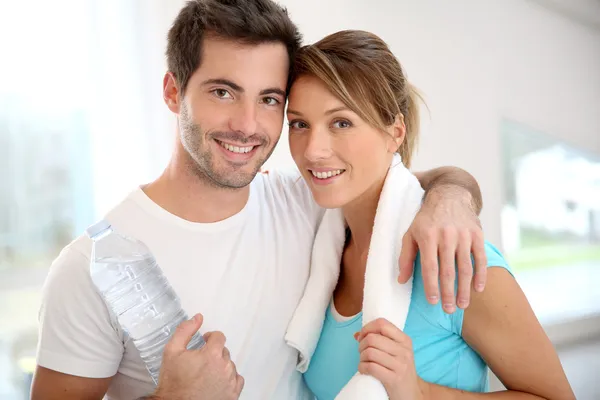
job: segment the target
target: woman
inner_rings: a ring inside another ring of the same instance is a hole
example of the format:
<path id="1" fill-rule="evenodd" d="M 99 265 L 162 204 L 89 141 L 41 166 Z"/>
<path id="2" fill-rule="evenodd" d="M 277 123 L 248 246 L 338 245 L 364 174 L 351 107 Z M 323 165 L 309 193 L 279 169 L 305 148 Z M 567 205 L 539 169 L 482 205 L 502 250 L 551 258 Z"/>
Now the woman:
<path id="1" fill-rule="evenodd" d="M 542 329 L 501 254 L 491 244 L 485 244 L 488 263 L 488 282 L 484 293 L 472 292 L 472 303 L 466 310 L 459 309 L 450 315 L 444 312 L 441 304 L 431 305 L 426 301 L 421 274 L 420 262 L 417 258 L 409 309 L 403 331 L 385 320 L 378 319 L 362 327 L 362 310 L 366 263 L 378 201 L 394 153 L 399 153 L 405 166 L 409 167 L 419 130 L 418 95 L 408 82 L 399 63 L 382 40 L 373 34 L 361 31 L 343 31 L 328 36 L 315 44 L 303 47 L 299 52 L 288 104 L 289 137 L 291 153 L 318 204 L 326 208 L 341 208 L 348 229 L 338 279 L 318 342 L 305 375 L 305 381 L 319 400 L 334 398 L 357 371 L 375 377 L 382 383 L 391 399 L 445 399 L 464 398 L 573 399 L 574 396 L 553 346 Z M 505 393 L 483 394 L 488 389 L 487 365 L 509 389 Z M 472 268 L 468 248 L 456 258 L 458 268 Z"/>

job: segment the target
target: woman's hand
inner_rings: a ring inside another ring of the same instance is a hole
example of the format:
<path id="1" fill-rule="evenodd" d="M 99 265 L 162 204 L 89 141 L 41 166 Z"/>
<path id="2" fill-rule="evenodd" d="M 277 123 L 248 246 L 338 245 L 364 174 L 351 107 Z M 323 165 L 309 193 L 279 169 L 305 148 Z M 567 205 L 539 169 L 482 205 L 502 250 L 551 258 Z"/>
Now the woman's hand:
<path id="1" fill-rule="evenodd" d="M 359 342 L 360 361 L 358 369 L 360 373 L 372 376 L 382 382 L 391 400 L 423 400 L 427 399 L 428 384 L 417 376 L 411 338 L 386 319 L 380 318 L 367 324 L 361 331 L 356 333 L 355 337 Z"/>

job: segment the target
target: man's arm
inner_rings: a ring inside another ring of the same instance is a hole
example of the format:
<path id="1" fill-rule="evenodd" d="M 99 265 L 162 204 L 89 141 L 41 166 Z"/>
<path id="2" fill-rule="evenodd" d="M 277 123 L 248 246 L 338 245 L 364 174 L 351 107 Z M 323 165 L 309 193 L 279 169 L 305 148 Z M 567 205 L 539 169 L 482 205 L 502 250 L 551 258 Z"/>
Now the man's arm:
<path id="1" fill-rule="evenodd" d="M 482 207 L 482 197 L 479 185 L 473 176 L 465 170 L 455 167 L 446 166 L 424 171 L 420 171 L 414 173 L 425 191 L 425 203 L 429 197 L 439 196 L 441 197 L 452 196 L 470 203 L 473 211 L 476 215 L 480 214 Z M 438 199 L 432 199 L 434 202 Z"/>
<path id="2" fill-rule="evenodd" d="M 39 316 L 39 340 L 37 352 L 37 366 L 30 396 L 34 400 L 102 399 L 106 392 L 122 358 L 123 348 L 122 338 L 113 325 L 106 306 L 94 288 L 89 273 L 89 259 L 84 253 L 84 243 L 80 241 L 62 251 L 52 266 L 45 282 Z"/>
<path id="3" fill-rule="evenodd" d="M 485 254 L 483 234 L 478 216 L 482 207 L 482 198 L 479 186 L 473 176 L 460 168 L 452 167 L 442 167 L 415 173 L 425 191 L 423 205 L 404 237 L 400 259 L 400 268 L 399 283 L 406 283 L 413 273 L 417 251 L 420 251 L 425 291 L 429 302 L 435 305 L 439 300 L 440 286 L 443 309 L 448 313 L 453 313 L 457 307 L 466 308 L 470 300 L 470 291 L 473 274 L 472 255 L 475 262 L 474 289 L 481 292 L 485 286 L 487 261 Z M 455 280 L 458 280 L 457 296 L 455 297 Z"/>
<path id="4" fill-rule="evenodd" d="M 31 400 L 102 400 L 107 391 L 112 378 L 87 378 L 64 374 L 53 370 L 38 366 L 35 373 L 32 385 L 31 394 Z"/>

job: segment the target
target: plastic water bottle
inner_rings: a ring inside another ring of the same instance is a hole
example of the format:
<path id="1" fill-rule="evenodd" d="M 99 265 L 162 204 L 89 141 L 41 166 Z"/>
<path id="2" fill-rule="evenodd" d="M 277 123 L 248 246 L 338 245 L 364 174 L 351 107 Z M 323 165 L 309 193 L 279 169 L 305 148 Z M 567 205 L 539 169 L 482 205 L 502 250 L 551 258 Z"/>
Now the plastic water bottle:
<path id="1" fill-rule="evenodd" d="M 108 221 L 102 220 L 87 229 L 87 234 L 93 241 L 90 269 L 91 278 L 112 313 L 116 316 L 119 323 L 126 333 L 131 337 L 155 384 L 157 384 L 164 347 L 180 323 L 188 319 L 177 295 L 170 285 L 147 246 L 141 241 L 115 233 Z M 188 349 L 198 349 L 205 344 L 203 337 L 197 332 L 188 344 Z"/>

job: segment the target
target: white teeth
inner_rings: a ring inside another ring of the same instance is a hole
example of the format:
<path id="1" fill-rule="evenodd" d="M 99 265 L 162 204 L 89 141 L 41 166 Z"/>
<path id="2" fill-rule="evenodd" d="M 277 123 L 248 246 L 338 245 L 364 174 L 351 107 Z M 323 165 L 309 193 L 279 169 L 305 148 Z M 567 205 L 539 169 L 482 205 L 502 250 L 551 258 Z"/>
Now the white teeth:
<path id="1" fill-rule="evenodd" d="M 217 141 L 221 146 L 230 151 L 236 153 L 247 153 L 251 151 L 254 147 L 255 146 L 243 147 L 233 146 L 226 143 L 220 142 L 222 141 Z"/>
<path id="2" fill-rule="evenodd" d="M 318 172 L 310 170 L 313 176 L 319 179 L 326 179 L 340 174 L 346 170 L 340 169 L 339 170 L 335 170 L 324 172 Z"/>

